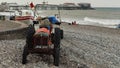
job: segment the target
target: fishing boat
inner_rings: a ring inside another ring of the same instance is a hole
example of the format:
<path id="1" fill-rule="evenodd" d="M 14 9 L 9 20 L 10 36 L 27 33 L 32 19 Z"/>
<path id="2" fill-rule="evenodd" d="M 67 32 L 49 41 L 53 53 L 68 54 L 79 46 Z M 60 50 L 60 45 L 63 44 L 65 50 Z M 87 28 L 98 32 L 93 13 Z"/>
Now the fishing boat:
<path id="1" fill-rule="evenodd" d="M 19 11 L 19 16 L 15 16 L 15 20 L 19 21 L 22 20 L 34 20 L 34 12 L 31 10 L 23 10 Z"/>
<path id="2" fill-rule="evenodd" d="M 0 12 L 0 16 L 4 16 L 6 20 L 15 20 L 19 21 L 24 20 L 33 20 L 34 18 L 34 12 L 31 10 L 19 10 L 21 11 L 13 10 L 8 10 L 4 12 Z"/>

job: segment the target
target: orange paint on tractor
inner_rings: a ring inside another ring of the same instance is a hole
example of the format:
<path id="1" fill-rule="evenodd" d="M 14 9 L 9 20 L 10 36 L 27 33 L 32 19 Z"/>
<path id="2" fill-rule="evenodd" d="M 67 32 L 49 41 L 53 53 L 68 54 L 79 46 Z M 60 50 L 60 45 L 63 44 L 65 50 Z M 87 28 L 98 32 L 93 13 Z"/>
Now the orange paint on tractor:
<path id="1" fill-rule="evenodd" d="M 39 28 L 36 32 L 36 33 L 43 32 L 50 34 L 50 31 L 46 28 Z"/>

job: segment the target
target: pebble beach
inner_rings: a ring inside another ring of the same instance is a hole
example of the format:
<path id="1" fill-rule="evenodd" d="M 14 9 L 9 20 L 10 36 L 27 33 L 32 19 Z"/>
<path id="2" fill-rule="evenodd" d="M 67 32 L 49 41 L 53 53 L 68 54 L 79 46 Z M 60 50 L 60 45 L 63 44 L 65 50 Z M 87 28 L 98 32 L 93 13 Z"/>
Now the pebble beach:
<path id="1" fill-rule="evenodd" d="M 59 67 L 55 67 L 53 64 L 53 60 L 52 56 L 41 55 L 35 54 L 30 54 L 28 57 L 28 62 L 26 65 L 22 65 L 21 60 L 22 60 L 22 56 L 23 48 L 25 44 L 25 39 L 4 40 L 0 40 L 0 68 L 119 68 L 120 66 L 120 45 L 119 47 L 120 41 L 120 30 L 118 29 L 102 27 L 86 25 L 68 25 L 67 23 L 63 23 L 62 22 L 61 27 L 64 31 L 64 38 L 65 39 L 61 40 L 61 50 L 60 61 L 60 65 Z M 8 28 L 6 28 L 2 29 L 1 27 L 0 30 L 4 30 Z"/>

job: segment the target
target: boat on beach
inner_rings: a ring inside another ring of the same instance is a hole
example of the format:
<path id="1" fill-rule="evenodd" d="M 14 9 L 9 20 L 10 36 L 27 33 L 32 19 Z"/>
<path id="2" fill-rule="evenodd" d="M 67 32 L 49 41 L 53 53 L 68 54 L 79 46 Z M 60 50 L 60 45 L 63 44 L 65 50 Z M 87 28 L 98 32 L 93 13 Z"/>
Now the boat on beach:
<path id="1" fill-rule="evenodd" d="M 1 12 L 0 11 L 0 16 L 5 16 L 5 19 L 8 20 L 15 20 L 19 21 L 24 20 L 33 20 L 34 18 L 34 12 L 31 10 L 19 10 L 21 11 L 13 10 L 7 10 L 9 11 Z"/>
<path id="2" fill-rule="evenodd" d="M 20 11 L 19 12 L 19 16 L 15 16 L 15 20 L 19 20 L 17 21 L 24 20 L 34 20 L 34 12 L 31 10 L 22 10 Z"/>

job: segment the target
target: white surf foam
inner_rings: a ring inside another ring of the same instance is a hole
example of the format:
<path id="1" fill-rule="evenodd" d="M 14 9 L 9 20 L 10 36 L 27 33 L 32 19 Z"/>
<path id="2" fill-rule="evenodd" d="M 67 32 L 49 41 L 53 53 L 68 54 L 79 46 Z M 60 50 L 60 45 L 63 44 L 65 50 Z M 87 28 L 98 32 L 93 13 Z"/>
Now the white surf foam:
<path id="1" fill-rule="evenodd" d="M 86 17 L 82 19 L 76 18 L 62 18 L 63 23 L 64 22 L 71 23 L 74 21 L 76 21 L 77 24 L 88 25 L 100 26 L 104 27 L 113 28 L 118 28 L 119 23 L 120 25 L 120 20 L 118 19 L 107 19 L 93 18 Z"/>
<path id="2" fill-rule="evenodd" d="M 85 16 L 84 21 L 96 23 L 104 25 L 113 26 L 119 25 L 120 24 L 120 20 L 118 19 L 105 19 L 93 18 L 86 17 Z"/>

